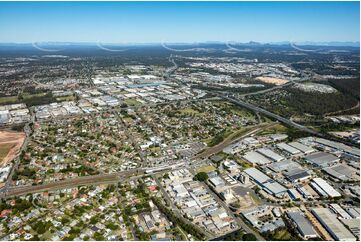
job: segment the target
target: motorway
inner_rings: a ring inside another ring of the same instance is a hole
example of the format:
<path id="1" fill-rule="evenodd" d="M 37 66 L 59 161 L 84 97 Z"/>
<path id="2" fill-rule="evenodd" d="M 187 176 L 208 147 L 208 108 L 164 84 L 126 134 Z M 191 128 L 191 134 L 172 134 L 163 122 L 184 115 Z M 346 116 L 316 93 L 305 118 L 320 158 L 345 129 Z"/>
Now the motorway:
<path id="1" fill-rule="evenodd" d="M 258 112 L 272 118 L 277 120 L 287 125 L 309 133 L 318 136 L 323 137 L 324 135 L 314 130 L 294 122 L 286 118 L 285 118 L 273 113 L 261 108 L 245 102 L 228 96 L 223 95 L 220 97 L 238 106 L 240 106 L 246 108 L 255 112 Z"/>

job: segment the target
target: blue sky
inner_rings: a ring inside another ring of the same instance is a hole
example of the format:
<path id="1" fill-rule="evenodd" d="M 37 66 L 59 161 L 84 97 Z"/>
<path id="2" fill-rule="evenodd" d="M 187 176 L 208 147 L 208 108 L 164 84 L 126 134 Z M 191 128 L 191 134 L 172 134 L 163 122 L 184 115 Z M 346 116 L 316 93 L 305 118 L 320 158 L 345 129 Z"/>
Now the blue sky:
<path id="1" fill-rule="evenodd" d="M 266 42 L 289 41 L 299 42 L 306 41 L 359 41 L 360 31 L 360 9 L 359 2 L 196 2 L 0 2 L 0 42 L 41 42 L 45 41 L 68 42 L 136 43 L 163 42 L 237 41 L 244 42 L 253 41 Z"/>

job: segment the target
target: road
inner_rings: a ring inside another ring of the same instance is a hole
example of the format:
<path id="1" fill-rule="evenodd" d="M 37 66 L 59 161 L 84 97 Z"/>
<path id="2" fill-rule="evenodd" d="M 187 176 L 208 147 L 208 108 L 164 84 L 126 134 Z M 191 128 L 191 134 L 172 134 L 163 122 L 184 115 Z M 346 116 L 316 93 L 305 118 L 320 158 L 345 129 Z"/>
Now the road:
<path id="1" fill-rule="evenodd" d="M 164 197 L 164 198 L 167 202 L 172 208 L 172 212 L 174 212 L 176 216 L 183 220 L 184 223 L 191 224 L 191 225 L 196 227 L 205 234 L 207 238 L 213 238 L 214 236 L 213 234 L 200 227 L 195 225 L 196 224 L 191 223 L 183 217 L 183 216 L 179 210 L 175 205 L 171 198 L 170 198 L 168 194 L 165 190 L 163 186 L 159 180 L 155 175 L 152 175 L 153 179 L 156 181 L 157 185 L 159 188 Z"/>
<path id="2" fill-rule="evenodd" d="M 226 100 L 236 105 L 262 114 L 277 120 L 287 125 L 309 133 L 318 136 L 323 137 L 324 135 L 314 130 L 294 122 L 286 118 L 280 116 L 271 112 L 251 104 L 245 102 L 241 100 L 235 99 L 229 96 L 223 95 L 221 97 Z"/>
<path id="3" fill-rule="evenodd" d="M 206 158 L 212 155 L 222 151 L 225 148 L 231 144 L 246 137 L 251 135 L 266 127 L 274 125 L 274 123 L 270 123 L 272 124 L 261 124 L 254 127 L 250 126 L 249 125 L 250 129 L 244 134 L 239 137 L 233 137 L 234 133 L 225 138 L 225 140 L 218 144 L 212 147 L 208 148 L 202 152 L 193 157 L 194 160 L 199 159 Z"/>
<path id="4" fill-rule="evenodd" d="M 227 212 L 227 213 L 231 215 L 232 217 L 236 222 L 238 226 L 239 227 L 243 229 L 246 233 L 251 233 L 255 235 L 257 239 L 258 240 L 263 241 L 265 240 L 259 233 L 255 231 L 250 227 L 240 218 L 236 216 L 235 215 L 230 209 L 226 203 L 212 190 L 206 182 L 202 182 L 204 187 L 205 187 L 209 194 L 213 194 L 212 195 L 219 205 L 220 204 Z M 189 168 L 189 171 L 194 175 L 197 173 L 191 168 Z M 222 236 L 213 237 L 211 240 L 217 240 L 217 238 L 225 236 L 226 235 L 222 235 Z M 231 232 L 229 233 L 232 233 L 239 230 L 239 228 L 237 228 Z"/>

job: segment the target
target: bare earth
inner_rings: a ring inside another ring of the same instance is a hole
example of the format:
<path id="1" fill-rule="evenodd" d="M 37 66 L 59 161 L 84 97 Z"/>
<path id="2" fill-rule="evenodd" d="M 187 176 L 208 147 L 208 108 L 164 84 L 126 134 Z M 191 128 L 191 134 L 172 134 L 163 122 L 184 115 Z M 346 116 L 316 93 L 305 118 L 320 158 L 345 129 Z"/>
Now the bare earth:
<path id="1" fill-rule="evenodd" d="M 25 133 L 21 132 L 1 131 L 0 132 L 0 167 L 2 167 L 6 165 L 11 161 L 18 155 L 26 136 Z"/>
<path id="2" fill-rule="evenodd" d="M 288 83 L 288 80 L 278 78 L 270 77 L 265 77 L 261 76 L 263 77 L 258 77 L 255 79 L 265 83 L 277 85 L 282 85 Z"/>

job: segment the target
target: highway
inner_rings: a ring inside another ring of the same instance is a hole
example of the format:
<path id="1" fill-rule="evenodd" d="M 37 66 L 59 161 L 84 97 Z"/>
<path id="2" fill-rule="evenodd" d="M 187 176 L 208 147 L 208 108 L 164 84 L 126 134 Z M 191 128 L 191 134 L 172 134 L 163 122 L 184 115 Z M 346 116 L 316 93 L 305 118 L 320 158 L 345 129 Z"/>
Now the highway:
<path id="1" fill-rule="evenodd" d="M 344 144 L 358 148 L 359 147 L 355 144 L 346 140 L 339 138 L 333 136 L 325 133 L 320 133 L 315 130 L 299 124 L 294 122 L 294 121 L 288 119 L 266 110 L 241 100 L 237 99 L 230 95 L 220 95 L 221 98 L 230 102 L 238 106 L 248 109 L 252 111 L 257 112 L 274 119 L 277 120 L 286 125 L 308 133 L 314 136 L 316 136 L 330 140 L 343 143 Z"/>
<path id="2" fill-rule="evenodd" d="M 318 136 L 323 137 L 324 135 L 314 130 L 294 122 L 286 118 L 280 116 L 271 112 L 261 108 L 245 102 L 237 99 L 232 98 L 228 96 L 223 95 L 220 97 L 236 105 L 241 107 L 246 108 L 255 112 L 258 112 L 262 114 L 277 120 L 287 125 L 309 133 Z"/>

